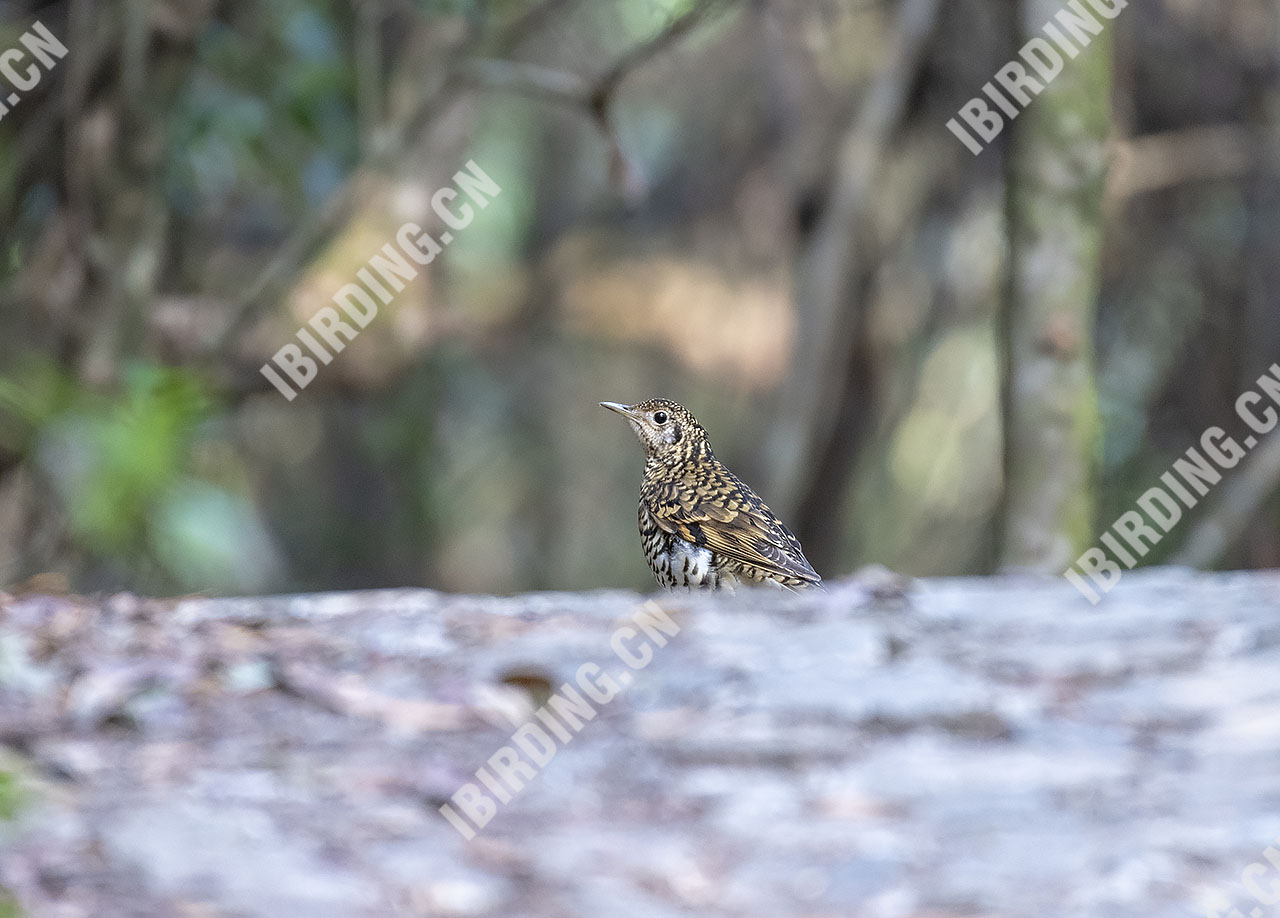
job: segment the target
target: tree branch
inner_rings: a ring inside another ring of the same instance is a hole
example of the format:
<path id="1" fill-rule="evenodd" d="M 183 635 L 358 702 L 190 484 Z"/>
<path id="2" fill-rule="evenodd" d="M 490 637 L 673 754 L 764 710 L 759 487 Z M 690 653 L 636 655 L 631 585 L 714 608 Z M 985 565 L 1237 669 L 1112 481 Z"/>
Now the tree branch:
<path id="1" fill-rule="evenodd" d="M 1260 168 L 1277 166 L 1277 161 L 1265 137 L 1248 125 L 1229 124 L 1204 126 L 1136 137 L 1117 142 L 1112 149 L 1107 185 L 1107 197 L 1112 202 L 1122 203 L 1135 196 L 1176 187 L 1192 181 L 1234 179 Z"/>
<path id="2" fill-rule="evenodd" d="M 358 174 L 364 169 L 383 169 L 404 156 L 432 120 L 448 109 L 468 86 L 489 87 L 532 96 L 540 96 L 582 108 L 595 121 L 608 143 L 616 172 L 626 176 L 629 170 L 609 111 L 618 88 L 630 73 L 658 55 L 720 9 L 734 5 L 742 0 L 707 0 L 669 22 L 660 32 L 626 53 L 592 83 L 565 71 L 512 61 L 484 59 L 458 63 L 449 68 L 439 88 L 388 137 L 373 145 L 365 161 L 317 213 L 286 241 L 258 275 L 233 302 L 231 317 L 212 350 L 215 355 L 224 356 L 258 313 L 277 297 L 286 283 L 316 249 L 339 228 L 358 200 Z M 542 8 L 519 18 L 497 41 L 498 47 L 513 47 L 526 37 L 532 25 L 546 18 Z M 543 8 L 558 8 L 563 0 L 547 0 Z"/>
<path id="3" fill-rule="evenodd" d="M 1206 517 L 1198 522 L 1169 563 L 1198 568 L 1208 568 L 1217 563 L 1236 542 L 1263 505 L 1280 487 L 1280 434 L 1273 434 L 1262 439 L 1242 468 L 1223 484 L 1213 508 Z"/>
<path id="4" fill-rule="evenodd" d="M 780 397 L 780 409 L 768 443 L 771 501 L 785 509 L 797 506 L 802 485 L 801 474 L 832 434 L 833 418 L 823 413 L 824 395 L 829 390 L 843 391 L 849 368 L 841 358 L 853 352 L 850 339 L 857 320 L 855 307 L 849 303 L 851 280 L 857 273 L 860 230 L 890 137 L 905 115 L 910 92 L 937 19 L 942 0 L 902 0 L 895 26 L 895 48 L 887 53 L 887 62 L 877 75 L 840 143 L 830 200 L 800 261 L 797 285 L 798 320 L 792 372 Z"/>

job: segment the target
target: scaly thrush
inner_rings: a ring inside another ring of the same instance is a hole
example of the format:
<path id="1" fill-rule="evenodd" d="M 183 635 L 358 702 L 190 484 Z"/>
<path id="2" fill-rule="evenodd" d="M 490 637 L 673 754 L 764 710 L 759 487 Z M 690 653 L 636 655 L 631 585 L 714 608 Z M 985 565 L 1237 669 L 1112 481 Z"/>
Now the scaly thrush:
<path id="1" fill-rule="evenodd" d="M 821 585 L 821 579 L 804 556 L 798 540 L 754 492 L 715 457 L 703 427 L 687 409 L 667 399 L 651 399 L 632 406 L 603 401 L 599 404 L 626 417 L 643 445 L 646 458 L 639 503 L 639 526 L 646 560 L 658 583 L 665 588 L 687 587 L 712 589 L 766 583 L 794 589 Z"/>

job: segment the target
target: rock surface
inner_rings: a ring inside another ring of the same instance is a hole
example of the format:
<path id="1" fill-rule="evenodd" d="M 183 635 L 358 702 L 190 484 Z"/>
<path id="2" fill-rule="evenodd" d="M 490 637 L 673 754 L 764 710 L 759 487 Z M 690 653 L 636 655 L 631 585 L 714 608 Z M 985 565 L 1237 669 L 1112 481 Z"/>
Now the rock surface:
<path id="1" fill-rule="evenodd" d="M 0 610 L 0 881 L 27 916 L 489 916 L 655 918 L 686 915 L 833 918 L 1200 916 L 1229 901 L 1247 915 L 1258 905 L 1240 884 L 1241 871 L 1280 838 L 1280 574 L 1205 575 L 1165 569 L 1131 574 L 1095 609 L 1059 580 L 922 580 L 900 594 L 889 583 L 837 582 L 827 594 L 652 597 L 615 592 L 484 597 L 405 591 L 248 599 L 6 598 Z M 629 684 L 595 714 L 470 841 L 438 812 L 454 793 L 477 771 L 563 682 L 586 689 L 577 675 L 585 662 Z M 633 672 L 610 645 L 621 626 L 623 651 L 653 657 Z M 680 629 L 669 637 L 652 624 L 666 614 Z M 1280 869 L 1261 881 L 1280 890 Z"/>

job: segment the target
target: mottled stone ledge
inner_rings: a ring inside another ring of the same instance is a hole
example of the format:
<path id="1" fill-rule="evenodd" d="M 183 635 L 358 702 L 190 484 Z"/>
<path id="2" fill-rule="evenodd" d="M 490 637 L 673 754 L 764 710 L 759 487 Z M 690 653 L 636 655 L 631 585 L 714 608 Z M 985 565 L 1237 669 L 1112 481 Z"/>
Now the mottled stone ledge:
<path id="1" fill-rule="evenodd" d="M 827 594 L 652 597 L 680 628 L 627 685 L 469 842 L 438 811 L 548 695 L 590 662 L 611 676 L 630 671 L 609 644 L 648 599 L 624 592 L 479 597 L 414 590 L 217 600 L 7 598 L 0 607 L 0 799 L 0 879 L 30 916 L 594 916 L 1088 916 L 1196 916 L 1215 889 L 1250 913 L 1239 873 L 1280 835 L 1280 576 L 1274 573 L 1211 575 L 1165 570 L 1132 574 L 1095 609 L 1059 580 L 922 580 L 901 594 L 890 581 L 835 583 Z M 647 639 L 639 628 L 623 645 L 638 649 Z"/>

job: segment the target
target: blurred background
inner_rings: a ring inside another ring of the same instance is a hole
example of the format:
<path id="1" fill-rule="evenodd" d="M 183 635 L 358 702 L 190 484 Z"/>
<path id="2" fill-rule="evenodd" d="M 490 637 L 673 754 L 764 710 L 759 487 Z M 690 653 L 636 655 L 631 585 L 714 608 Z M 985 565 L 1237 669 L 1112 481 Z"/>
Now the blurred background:
<path id="1" fill-rule="evenodd" d="M 1240 434 L 1233 401 L 1280 356 L 1280 15 L 1273 0 L 1147 0 L 1132 4 L 988 150 L 975 157 L 944 126 L 1059 8 L 1036 0 L 276 0 L 75 0 L 0 9 L 0 47 L 9 48 L 38 19 L 70 49 L 0 124 L 0 583 L 53 572 L 74 589 L 237 593 L 412 585 L 462 591 L 651 587 L 634 522 L 642 454 L 629 429 L 595 403 L 671 396 L 699 415 L 720 455 L 796 530 L 817 570 L 831 578 L 873 562 L 918 575 L 1062 569 L 1212 424 Z M 442 232 L 428 202 L 472 158 L 503 191 L 292 403 L 257 371 L 408 220 Z M 1144 560 L 1230 568 L 1280 565 L 1275 474 L 1229 478 L 1231 508 L 1211 498 Z M 1223 525 L 1220 548 L 1196 535 Z"/>

